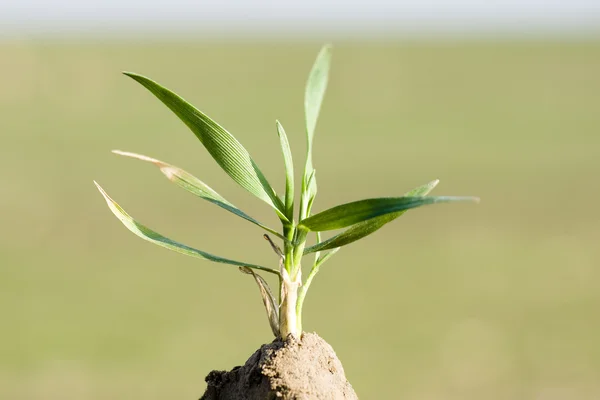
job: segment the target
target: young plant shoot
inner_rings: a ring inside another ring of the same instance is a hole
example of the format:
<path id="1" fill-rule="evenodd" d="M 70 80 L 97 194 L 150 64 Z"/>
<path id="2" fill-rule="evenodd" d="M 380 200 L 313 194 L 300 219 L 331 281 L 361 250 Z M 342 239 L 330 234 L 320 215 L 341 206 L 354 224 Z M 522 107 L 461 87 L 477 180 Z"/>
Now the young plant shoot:
<path id="1" fill-rule="evenodd" d="M 236 266 L 243 272 L 252 276 L 259 288 L 273 334 L 278 338 L 285 339 L 290 335 L 299 338 L 302 332 L 302 306 L 312 281 L 322 265 L 342 247 L 370 235 L 408 210 L 429 204 L 470 201 L 479 201 L 473 197 L 427 196 L 437 184 L 437 179 L 397 197 L 373 198 L 346 203 L 314 214 L 312 209 L 317 192 L 317 181 L 312 158 L 313 139 L 319 113 L 327 86 L 331 56 L 331 46 L 324 46 L 318 55 L 307 80 L 304 100 L 307 148 L 299 196 L 299 204 L 295 203 L 294 165 L 286 132 L 280 122 L 275 123 L 283 155 L 286 179 L 284 196 L 278 195 L 249 153 L 235 137 L 213 120 L 173 92 L 148 78 L 134 73 L 124 72 L 127 76 L 138 82 L 152 93 L 185 123 L 225 172 L 242 187 L 273 208 L 282 225 L 281 230 L 276 230 L 261 223 L 238 208 L 199 179 L 177 167 L 147 156 L 115 150 L 114 153 L 154 164 L 172 182 L 191 193 L 216 205 L 261 228 L 268 233 L 264 235 L 279 258 L 279 265 L 271 267 L 216 256 L 169 239 L 139 223 L 128 214 L 96 183 L 112 212 L 131 232 L 150 242 L 187 255 L 219 263 Z M 260 272 L 272 273 L 279 278 L 279 290 L 276 297 Z M 306 279 L 302 281 L 302 267 L 303 257 L 312 253 Z M 327 240 L 321 240 L 321 231 L 343 230 Z M 306 247 L 307 239 L 310 232 L 316 233 L 316 244 Z M 268 234 L 281 242 L 282 247 L 278 246 Z"/>

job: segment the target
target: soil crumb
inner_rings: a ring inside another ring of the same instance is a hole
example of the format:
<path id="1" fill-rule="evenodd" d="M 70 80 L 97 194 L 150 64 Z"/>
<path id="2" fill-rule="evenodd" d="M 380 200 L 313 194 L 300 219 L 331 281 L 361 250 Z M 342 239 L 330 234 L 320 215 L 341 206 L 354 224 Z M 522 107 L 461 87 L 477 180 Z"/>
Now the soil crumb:
<path id="1" fill-rule="evenodd" d="M 211 371 L 206 378 L 207 388 L 200 400 L 359 400 L 345 376 L 343 368 L 332 347 L 315 333 L 303 333 L 302 339 L 298 340 L 290 337 L 285 342 L 277 341 L 264 345 L 251 356 L 243 366 L 238 366 L 229 371 Z"/>

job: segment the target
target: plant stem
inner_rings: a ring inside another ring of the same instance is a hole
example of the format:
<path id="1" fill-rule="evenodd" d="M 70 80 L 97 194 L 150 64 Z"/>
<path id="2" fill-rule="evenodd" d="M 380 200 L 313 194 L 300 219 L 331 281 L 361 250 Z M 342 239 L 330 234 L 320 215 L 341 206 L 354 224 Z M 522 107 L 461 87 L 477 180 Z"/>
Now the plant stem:
<path id="1" fill-rule="evenodd" d="M 296 230 L 295 226 L 292 224 L 285 224 L 283 230 L 284 228 L 284 234 L 287 241 L 284 241 L 284 260 L 285 270 L 289 273 L 293 272 L 292 271 L 293 255 L 294 245 L 292 244 Z"/>
<path id="2" fill-rule="evenodd" d="M 306 280 L 300 289 L 298 295 L 296 308 L 297 322 L 298 331 L 302 332 L 302 313 L 303 303 L 307 292 L 310 286 L 315 275 L 319 272 L 320 266 L 324 263 L 340 249 L 336 248 L 326 254 L 322 257 L 316 258 L 312 268 Z"/>
<path id="3" fill-rule="evenodd" d="M 319 270 L 320 264 L 322 263 L 316 260 L 306 280 L 301 288 L 300 288 L 297 300 L 296 308 L 297 324 L 299 330 L 302 331 L 302 310 L 304 299 L 314 277 Z"/>
<path id="4" fill-rule="evenodd" d="M 300 336 L 301 330 L 298 329 L 296 311 L 298 296 L 298 289 L 301 283 L 300 279 L 292 281 L 286 271 L 284 270 L 282 281 L 282 289 L 280 294 L 281 298 L 281 302 L 279 316 L 279 327 L 281 339 L 285 340 L 290 335 L 291 335 L 297 338 Z M 301 276 L 298 273 L 298 278 Z"/>
<path id="5" fill-rule="evenodd" d="M 302 258 L 306 242 L 306 238 L 309 231 L 301 228 L 296 228 L 295 242 L 298 243 L 294 247 L 293 255 L 292 268 L 292 274 L 295 275 L 300 271 Z"/>
<path id="6" fill-rule="evenodd" d="M 297 251 L 297 245 L 292 244 L 298 232 L 294 224 L 284 225 L 284 234 L 288 241 L 284 243 L 284 261 L 281 269 L 280 290 L 279 323 L 280 338 L 284 340 L 290 335 L 295 337 L 299 337 L 301 332 L 298 328 L 297 323 L 296 311 L 298 294 L 298 289 L 301 284 L 301 275 L 299 267 L 296 263 L 296 257 L 293 256 Z"/>

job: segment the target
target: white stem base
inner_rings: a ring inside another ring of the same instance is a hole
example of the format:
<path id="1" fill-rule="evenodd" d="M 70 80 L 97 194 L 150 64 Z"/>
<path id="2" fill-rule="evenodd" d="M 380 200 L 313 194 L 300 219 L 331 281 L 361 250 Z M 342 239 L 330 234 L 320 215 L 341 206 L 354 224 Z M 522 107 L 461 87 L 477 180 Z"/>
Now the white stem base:
<path id="1" fill-rule="evenodd" d="M 300 273 L 296 277 L 296 281 L 291 281 L 287 273 L 283 276 L 281 292 L 282 301 L 279 312 L 279 322 L 280 338 L 284 340 L 290 335 L 296 338 L 300 338 L 300 333 L 298 327 L 298 320 L 296 312 L 296 309 L 298 297 L 298 289 L 301 283 Z"/>

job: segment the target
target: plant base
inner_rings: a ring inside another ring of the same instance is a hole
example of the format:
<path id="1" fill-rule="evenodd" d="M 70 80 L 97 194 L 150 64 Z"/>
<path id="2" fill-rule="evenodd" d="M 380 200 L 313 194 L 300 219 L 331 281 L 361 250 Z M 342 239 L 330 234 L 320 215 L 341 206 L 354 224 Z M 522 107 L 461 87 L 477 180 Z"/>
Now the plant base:
<path id="1" fill-rule="evenodd" d="M 357 400 L 358 398 L 351 385 L 346 379 L 342 365 L 331 346 L 315 333 L 304 333 L 300 339 L 290 337 L 284 342 L 278 340 L 264 345 L 251 356 L 243 366 L 234 368 L 230 371 L 211 371 L 205 379 L 208 385 L 206 391 L 200 400 L 319 400 L 323 399 L 334 400 Z"/>

